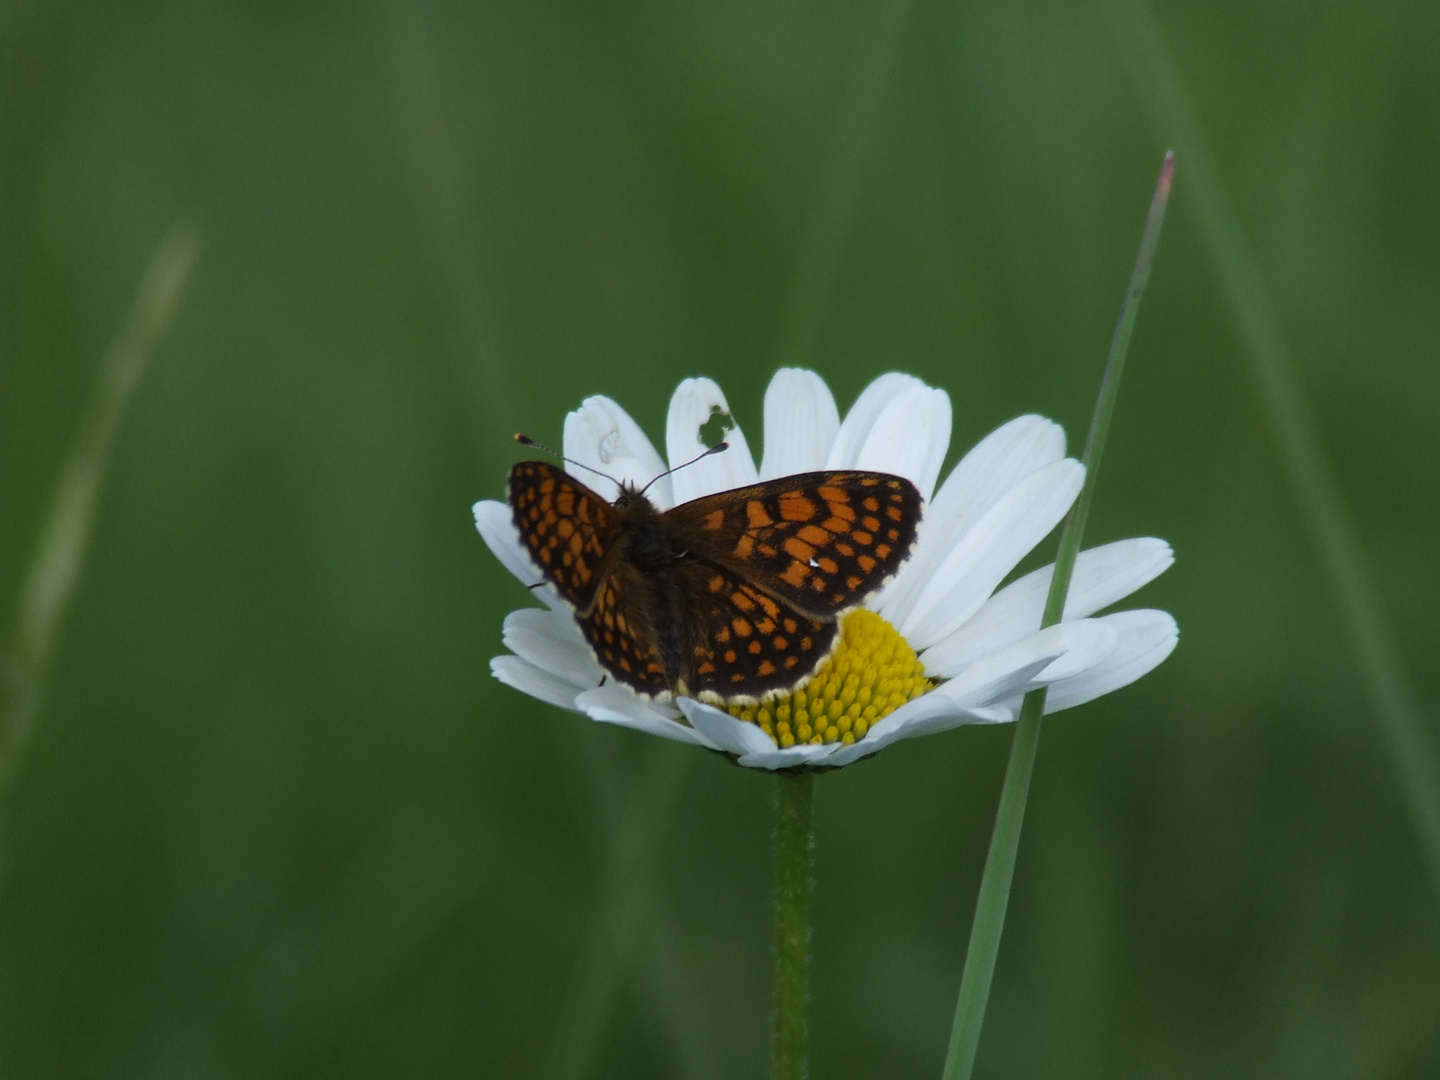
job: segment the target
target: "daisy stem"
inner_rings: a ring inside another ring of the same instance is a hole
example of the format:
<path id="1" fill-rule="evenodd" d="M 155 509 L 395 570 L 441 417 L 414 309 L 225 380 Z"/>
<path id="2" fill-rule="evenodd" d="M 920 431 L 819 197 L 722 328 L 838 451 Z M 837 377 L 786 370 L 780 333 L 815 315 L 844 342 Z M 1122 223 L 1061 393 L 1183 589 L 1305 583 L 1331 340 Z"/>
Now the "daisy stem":
<path id="1" fill-rule="evenodd" d="M 1043 687 L 1026 695 L 1016 728 L 981 884 L 943 1074 L 943 1080 L 967 1080 L 971 1076 L 998 953 L 1014 871 L 1026 803 L 1037 752 L 1046 693 Z M 1094 492 L 1100 459 L 1118 394 L 1121 377 L 1139 306 L 1150 273 L 1169 196 L 1174 167 L 1173 153 L 1167 152 L 1152 201 L 1131 281 L 1123 300 L 1084 453 L 1086 474 L 1082 490 L 1064 523 L 1053 577 L 1040 628 L 1059 623 Z"/>
<path id="2" fill-rule="evenodd" d="M 810 901 L 813 885 L 813 774 L 807 771 L 792 775 L 777 775 L 775 785 L 774 873 L 775 877 L 775 945 L 776 949 L 772 1080 L 801 1080 L 807 1073 L 807 1017 L 810 950 Z"/>

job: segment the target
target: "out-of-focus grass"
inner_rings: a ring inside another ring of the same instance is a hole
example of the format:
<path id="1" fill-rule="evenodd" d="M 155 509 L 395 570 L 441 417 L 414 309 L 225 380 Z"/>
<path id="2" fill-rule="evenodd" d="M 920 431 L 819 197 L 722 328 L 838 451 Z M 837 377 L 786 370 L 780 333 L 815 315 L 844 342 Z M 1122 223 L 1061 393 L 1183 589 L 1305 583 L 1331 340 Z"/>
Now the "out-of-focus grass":
<path id="1" fill-rule="evenodd" d="M 1354 659 L 1366 683 L 1372 709 L 1405 795 L 1434 884 L 1440 891 L 1440 772 L 1429 719 L 1423 714 L 1398 653 L 1368 561 L 1302 395 L 1263 277 L 1248 255 L 1232 214 L 1214 179 L 1211 161 L 1184 91 L 1144 6 L 1132 2 L 1112 15 L 1141 72 L 1140 84 L 1164 120 L 1195 158 L 1197 207 L 1228 299 L 1244 337 L 1257 388 L 1299 506 L 1315 541 L 1322 567 L 1345 622 Z"/>
<path id="2" fill-rule="evenodd" d="M 0 799 L 20 768 L 43 697 L 44 681 L 69 603 L 83 569 L 101 487 L 126 406 L 158 340 L 170 322 L 194 262 L 197 240 L 192 230 L 176 226 L 164 240 L 148 266 L 127 321 L 103 357 L 86 412 L 59 472 L 50 508 L 21 591 L 13 641 L 3 660 L 4 683 L 0 693 Z"/>
<path id="3" fill-rule="evenodd" d="M 128 413 L 25 769 L 11 791 L 0 898 L 0 1068 L 13 1075 L 538 1076 L 547 1063 L 649 747 L 515 695 L 488 678 L 503 613 L 530 599 L 491 562 L 468 520 L 471 501 L 500 495 L 516 429 L 551 443 L 584 394 L 610 393 L 658 435 L 670 389 L 686 374 L 715 375 L 752 440 L 863 58 L 878 55 L 893 3 L 676 5 L 197 5 L 179 2 L 8 9 L 0 95 L 0 607 L 12 611 L 68 440 L 156 237 L 183 210 L 205 221 L 205 264 Z M 1401 790 L 1368 720 L 1368 697 L 1278 456 L 1202 221 L 1182 185 L 1141 322 L 1089 537 L 1159 534 L 1176 546 L 1177 566 L 1137 600 L 1174 611 L 1183 631 L 1176 655 L 1142 684 L 1047 724 L 978 1075 L 1419 1077 L 1437 1071 L 1435 911 Z M 1051 414 L 1079 438 L 1155 161 L 1168 143 L 1108 18 L 1082 7 L 913 4 L 898 32 L 808 355 L 846 404 L 879 371 L 902 367 L 950 390 L 956 451 L 1024 410 Z M 1290 348 L 1420 702 L 1436 701 L 1440 408 L 1440 215 L 1426 179 L 1440 171 L 1436 18 L 1425 5 L 1226 3 L 1157 6 L 1151 13 L 1206 134 L 1214 174 Z M 938 1076 L 964 945 L 954 914 L 972 905 L 1009 733 L 972 730 L 928 739 L 827 779 L 818 802 L 813 1068 L 825 1076 Z M 686 769 L 593 1076 L 758 1076 L 765 1063 L 770 975 L 766 783 L 700 754 Z"/>

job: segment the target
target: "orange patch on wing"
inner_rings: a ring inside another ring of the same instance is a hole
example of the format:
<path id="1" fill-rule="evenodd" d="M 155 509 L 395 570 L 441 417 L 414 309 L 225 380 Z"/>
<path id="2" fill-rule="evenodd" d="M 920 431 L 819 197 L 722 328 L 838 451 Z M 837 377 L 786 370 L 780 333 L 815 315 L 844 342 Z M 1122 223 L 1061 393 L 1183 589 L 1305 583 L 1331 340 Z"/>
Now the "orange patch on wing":
<path id="1" fill-rule="evenodd" d="M 817 508 L 811 500 L 800 494 L 781 496 L 779 503 L 779 509 L 782 519 L 789 521 L 809 521 L 817 515 Z"/>
<path id="2" fill-rule="evenodd" d="M 788 537 L 784 543 L 784 550 L 793 558 L 807 564 L 815 556 L 815 547 L 796 537 Z"/>
<path id="3" fill-rule="evenodd" d="M 796 535 L 805 542 L 814 546 L 819 547 L 826 545 L 830 539 L 830 535 L 824 528 L 814 525 L 805 525 L 797 531 Z"/>

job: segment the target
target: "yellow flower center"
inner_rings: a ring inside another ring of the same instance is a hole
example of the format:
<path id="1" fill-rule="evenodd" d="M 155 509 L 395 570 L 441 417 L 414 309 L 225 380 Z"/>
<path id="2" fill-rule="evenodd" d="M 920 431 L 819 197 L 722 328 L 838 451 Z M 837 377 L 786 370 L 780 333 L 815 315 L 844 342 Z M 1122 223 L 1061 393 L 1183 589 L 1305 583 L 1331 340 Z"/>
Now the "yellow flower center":
<path id="1" fill-rule="evenodd" d="M 861 738 L 878 720 L 934 688 L 915 652 L 892 625 L 875 613 L 861 608 L 846 615 L 841 624 L 839 646 L 806 684 L 789 694 L 775 697 L 757 705 L 729 705 L 728 712 L 741 719 L 757 724 L 784 749 L 800 743 L 852 743 Z"/>

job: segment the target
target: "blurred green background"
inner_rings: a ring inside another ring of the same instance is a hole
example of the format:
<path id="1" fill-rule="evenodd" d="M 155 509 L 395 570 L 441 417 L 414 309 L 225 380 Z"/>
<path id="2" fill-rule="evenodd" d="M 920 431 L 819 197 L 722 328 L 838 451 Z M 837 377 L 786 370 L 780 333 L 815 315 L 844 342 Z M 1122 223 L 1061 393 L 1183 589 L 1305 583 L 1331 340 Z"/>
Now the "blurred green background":
<path id="1" fill-rule="evenodd" d="M 591 392 L 613 395 L 659 439 L 670 390 L 685 375 L 715 376 L 758 448 L 763 388 L 779 362 L 816 367 L 845 407 L 876 373 L 902 368 L 950 391 L 956 416 L 951 460 L 1001 421 L 1032 410 L 1062 421 L 1078 451 L 1157 169 L 1168 145 L 1180 152 L 1176 188 L 1087 539 L 1157 534 L 1175 545 L 1177 566 L 1136 600 L 1177 615 L 1181 647 L 1151 678 L 1047 724 L 978 1073 L 987 1077 L 1425 1077 L 1440 1074 L 1440 902 L 1254 379 L 1241 308 L 1270 312 L 1373 565 L 1378 595 L 1432 728 L 1440 695 L 1440 363 L 1440 5 L 1428 2 L 1003 4 L 891 0 L 575 3 L 8 4 L 0 20 L 0 607 L 8 619 L 97 368 L 165 231 L 183 218 L 202 236 L 196 272 L 126 416 L 33 742 L 0 812 L 0 1072 L 15 1077 L 754 1077 L 767 1067 L 770 959 L 767 777 L 533 702 L 489 678 L 505 612 L 529 601 L 474 534 L 470 502 L 501 495 L 515 430 L 558 441 L 564 413 Z M 1010 730 L 965 729 L 902 745 L 819 782 L 812 1074 L 818 1077 L 938 1077 Z"/>

